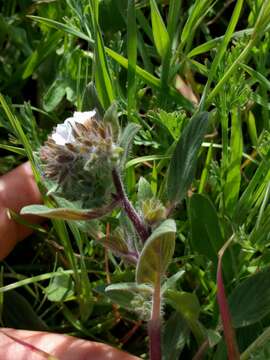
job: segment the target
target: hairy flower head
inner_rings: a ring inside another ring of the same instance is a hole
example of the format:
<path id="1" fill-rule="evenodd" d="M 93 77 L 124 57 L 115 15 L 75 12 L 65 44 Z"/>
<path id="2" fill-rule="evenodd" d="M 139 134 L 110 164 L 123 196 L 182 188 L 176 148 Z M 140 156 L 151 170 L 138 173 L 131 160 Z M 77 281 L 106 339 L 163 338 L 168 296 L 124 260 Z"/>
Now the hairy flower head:
<path id="1" fill-rule="evenodd" d="M 81 200 L 84 207 L 99 206 L 104 203 L 110 198 L 113 186 L 111 174 L 113 166 L 117 166 L 121 156 L 121 148 L 115 144 L 111 124 L 98 119 L 96 111 L 90 111 L 86 112 L 75 112 L 73 116 L 67 119 L 56 127 L 40 151 L 40 156 L 44 166 L 44 173 L 46 177 L 54 181 L 58 184 L 58 194 L 63 197 L 72 201 Z"/>

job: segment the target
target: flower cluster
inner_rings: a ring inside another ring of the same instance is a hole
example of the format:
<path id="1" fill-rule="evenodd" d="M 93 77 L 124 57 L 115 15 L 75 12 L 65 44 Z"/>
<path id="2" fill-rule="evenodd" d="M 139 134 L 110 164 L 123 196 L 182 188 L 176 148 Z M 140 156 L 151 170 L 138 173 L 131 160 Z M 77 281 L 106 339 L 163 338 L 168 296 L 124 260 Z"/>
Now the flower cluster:
<path id="1" fill-rule="evenodd" d="M 44 166 L 44 173 L 46 177 L 58 183 L 57 194 L 64 197 L 69 200 L 73 201 L 80 200 L 83 207 L 97 207 L 109 201 L 113 189 L 112 176 L 112 170 L 118 163 L 121 157 L 122 149 L 114 143 L 114 137 L 112 128 L 110 123 L 99 120 L 96 111 L 91 111 L 87 112 L 75 112 L 73 117 L 66 119 L 64 123 L 57 126 L 40 151 L 40 156 Z"/>

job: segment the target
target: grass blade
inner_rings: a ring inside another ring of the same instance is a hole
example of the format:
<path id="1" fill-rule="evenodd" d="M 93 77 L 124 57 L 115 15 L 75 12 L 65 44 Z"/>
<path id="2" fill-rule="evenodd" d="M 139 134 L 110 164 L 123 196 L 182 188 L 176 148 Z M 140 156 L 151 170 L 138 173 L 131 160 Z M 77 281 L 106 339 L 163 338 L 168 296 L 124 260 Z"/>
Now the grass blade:
<path id="1" fill-rule="evenodd" d="M 213 5 L 213 0 L 196 0 L 189 15 L 188 19 L 185 24 L 181 35 L 181 48 L 188 43 L 188 45 L 192 43 L 194 33 L 197 27 L 198 27 L 202 20 L 211 9 Z"/>
<path id="2" fill-rule="evenodd" d="M 136 95 L 135 97 L 136 89 L 136 72 L 137 50 L 137 30 L 136 23 L 135 0 L 129 0 L 128 3 L 127 29 L 127 44 L 128 66 L 128 115 L 130 116 L 132 110 L 136 104 Z"/>
<path id="3" fill-rule="evenodd" d="M 233 213 L 239 194 L 241 179 L 241 163 L 243 147 L 242 133 L 241 122 L 241 118 L 238 109 L 234 108 L 231 113 L 231 117 L 232 125 L 231 127 L 230 152 L 227 177 L 224 190 L 225 201 L 225 205 L 226 209 L 229 214 Z"/>
<path id="4" fill-rule="evenodd" d="M 92 11 L 93 17 L 93 21 L 95 28 L 95 43 L 94 47 L 95 49 L 95 82 L 97 91 L 104 109 L 107 109 L 111 104 L 114 99 L 114 95 L 112 83 L 107 62 L 105 52 L 103 41 L 101 34 L 100 28 L 98 22 L 98 12 L 95 5 L 94 7 L 93 5 L 94 11 Z"/>
<path id="5" fill-rule="evenodd" d="M 216 74 L 217 69 L 226 51 L 228 44 L 232 37 L 240 15 L 243 3 L 243 0 L 238 0 L 235 6 L 234 11 L 230 20 L 229 26 L 228 26 L 225 34 L 219 46 L 218 50 L 214 59 L 208 76 L 208 80 L 203 92 L 202 99 L 203 103 L 207 93 L 213 79 Z"/>
<path id="6" fill-rule="evenodd" d="M 172 41 L 176 31 L 177 22 L 179 21 L 180 17 L 180 10 L 182 3 L 182 1 L 180 0 L 170 0 L 169 7 L 169 11 L 167 25 L 168 34 L 171 40 Z"/>
<path id="7" fill-rule="evenodd" d="M 3 95 L 0 93 L 0 102 L 13 129 L 18 138 L 21 142 L 23 145 L 28 158 L 30 160 L 32 167 L 33 172 L 35 176 L 35 177 L 37 181 L 40 177 L 38 173 L 35 168 L 35 164 L 31 145 L 28 140 L 23 130 L 19 120 L 17 118 L 13 113 L 12 110 L 5 99 Z"/>
<path id="8" fill-rule="evenodd" d="M 36 16 L 29 16 L 34 20 L 42 23 L 54 28 L 56 28 L 85 40 L 93 47 L 95 42 L 91 37 L 76 29 L 67 25 L 53 20 L 40 17 Z M 144 80 L 146 84 L 157 90 L 161 90 L 161 80 L 156 77 L 147 71 L 136 65 L 136 73 L 140 78 Z M 181 105 L 188 111 L 193 112 L 194 108 L 193 104 L 185 98 L 174 88 L 170 87 L 166 96 L 168 96 L 180 105 Z M 105 52 L 113 59 L 117 62 L 123 67 L 128 69 L 128 59 L 127 59 L 113 50 L 107 47 L 104 47 Z"/>
<path id="9" fill-rule="evenodd" d="M 270 81 L 263 75 L 259 72 L 253 69 L 249 66 L 245 64 L 240 64 L 240 65 L 253 79 L 257 81 L 264 87 L 269 91 L 270 91 Z"/>
<path id="10" fill-rule="evenodd" d="M 170 41 L 169 35 L 160 13 L 157 5 L 155 0 L 150 0 L 151 14 L 152 27 L 155 46 L 161 58 L 164 58 L 166 55 L 169 47 Z"/>

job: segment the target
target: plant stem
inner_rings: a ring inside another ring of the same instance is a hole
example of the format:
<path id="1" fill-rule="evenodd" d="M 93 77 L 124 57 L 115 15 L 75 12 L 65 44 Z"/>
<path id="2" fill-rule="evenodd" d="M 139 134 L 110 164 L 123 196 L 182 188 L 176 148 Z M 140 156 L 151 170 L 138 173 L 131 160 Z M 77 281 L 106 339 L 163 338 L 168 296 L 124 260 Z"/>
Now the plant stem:
<path id="1" fill-rule="evenodd" d="M 160 276 L 158 273 L 158 278 L 155 286 L 153 296 L 152 312 L 151 321 L 150 319 L 148 327 L 149 325 L 148 332 L 149 330 L 150 348 L 150 359 L 153 360 L 161 360 L 161 293 L 160 280 Z"/>
<path id="2" fill-rule="evenodd" d="M 225 251 L 233 240 L 234 238 L 234 233 L 229 240 L 225 243 L 221 249 L 218 254 L 217 282 L 217 299 L 223 327 L 223 332 L 227 349 L 227 354 L 228 360 L 240 360 L 240 355 L 239 351 L 236 337 L 232 322 L 230 311 L 228 303 L 226 296 L 222 275 L 222 258 Z"/>
<path id="3" fill-rule="evenodd" d="M 146 241 L 150 234 L 150 232 L 140 216 L 139 215 L 129 200 L 126 193 L 120 176 L 117 170 L 113 168 L 112 172 L 112 176 L 113 180 L 117 193 L 117 195 L 125 211 L 129 218 L 132 222 L 135 228 L 143 243 Z"/>

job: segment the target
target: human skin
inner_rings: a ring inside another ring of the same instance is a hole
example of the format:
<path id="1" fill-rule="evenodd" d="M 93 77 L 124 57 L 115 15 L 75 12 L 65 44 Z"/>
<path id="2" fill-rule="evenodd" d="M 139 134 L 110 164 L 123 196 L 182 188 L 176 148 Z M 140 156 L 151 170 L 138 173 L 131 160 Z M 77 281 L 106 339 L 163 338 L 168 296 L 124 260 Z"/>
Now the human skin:
<path id="1" fill-rule="evenodd" d="M 10 329 L 0 329 L 0 360 L 41 360 L 46 358 L 38 353 L 30 350 L 27 346 L 23 345 L 22 342 L 32 345 L 55 356 L 58 360 L 84 360 L 88 359 L 95 360 L 136 360 L 138 358 L 111 347 L 105 344 L 88 341 L 60 334 Z M 30 163 L 26 163 L 0 177 L 0 260 L 4 259 L 10 252 L 18 242 L 30 235 L 32 231 L 28 228 L 19 224 L 15 221 L 9 218 L 7 214 L 7 209 L 11 209 L 18 213 L 22 207 L 32 204 L 40 204 L 42 199 L 32 173 Z M 43 220 L 39 217 L 31 216 L 24 216 L 29 222 L 38 223 Z M 13 339 L 8 336 L 9 334 Z"/>
<path id="2" fill-rule="evenodd" d="M 44 351 L 54 356 L 59 360 L 138 360 L 140 359 L 129 354 L 102 343 L 92 342 L 83 340 L 69 336 L 51 333 L 28 331 L 24 330 L 6 329 L 0 329 L 0 356 L 1 360 L 40 360 L 48 358 L 38 353 L 30 350 L 26 345 L 21 343 L 24 342 L 32 345 L 39 349 Z M 9 335 L 20 340 L 20 343 L 6 336 Z"/>

